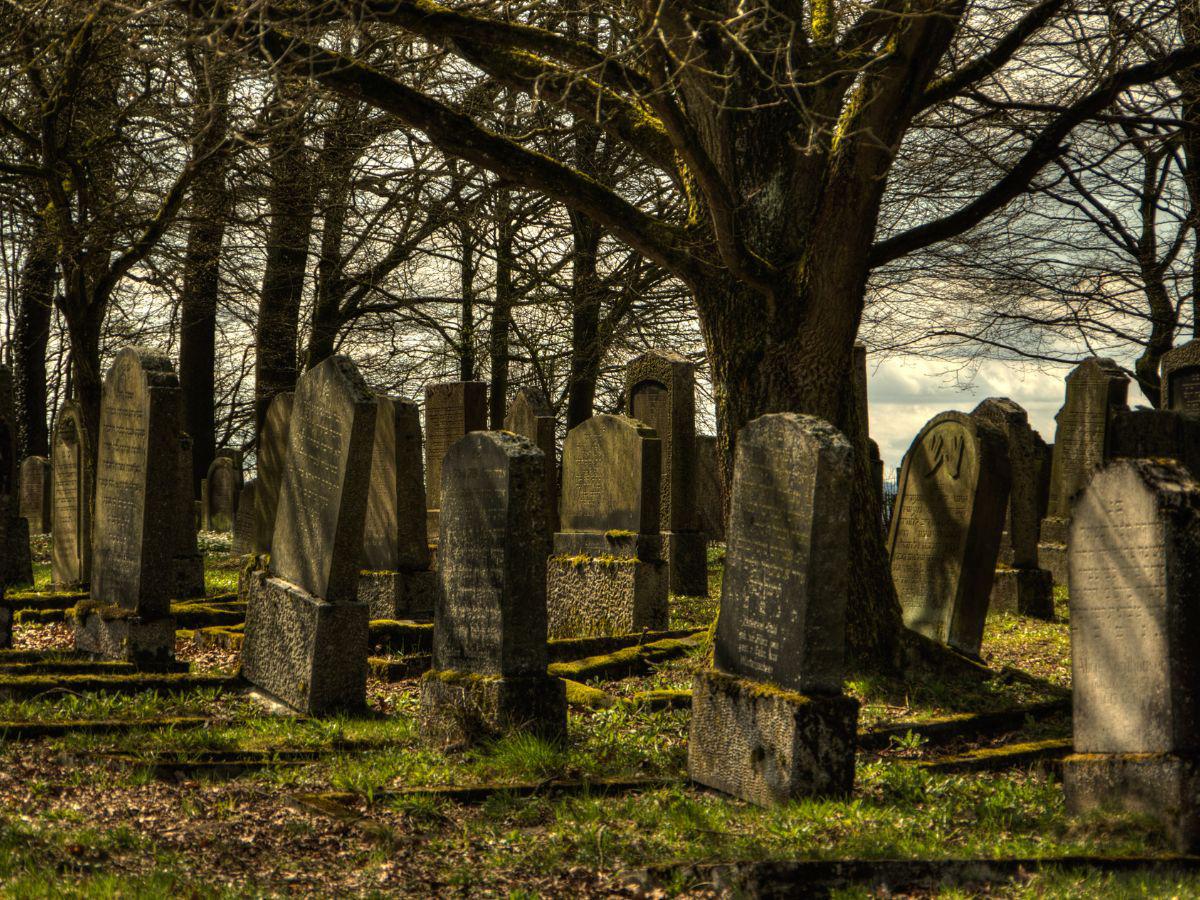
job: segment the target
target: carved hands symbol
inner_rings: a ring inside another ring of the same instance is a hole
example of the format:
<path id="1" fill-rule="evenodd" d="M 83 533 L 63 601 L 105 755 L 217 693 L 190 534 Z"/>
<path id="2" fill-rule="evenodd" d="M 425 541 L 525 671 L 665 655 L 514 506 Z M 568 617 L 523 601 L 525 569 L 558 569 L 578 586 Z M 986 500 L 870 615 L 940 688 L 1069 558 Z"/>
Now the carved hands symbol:
<path id="1" fill-rule="evenodd" d="M 965 436 L 959 435 L 948 436 L 943 433 L 932 435 L 929 444 L 929 452 L 931 464 L 926 477 L 931 477 L 936 474 L 944 464 L 951 478 L 958 479 L 960 475 L 965 448 Z"/>

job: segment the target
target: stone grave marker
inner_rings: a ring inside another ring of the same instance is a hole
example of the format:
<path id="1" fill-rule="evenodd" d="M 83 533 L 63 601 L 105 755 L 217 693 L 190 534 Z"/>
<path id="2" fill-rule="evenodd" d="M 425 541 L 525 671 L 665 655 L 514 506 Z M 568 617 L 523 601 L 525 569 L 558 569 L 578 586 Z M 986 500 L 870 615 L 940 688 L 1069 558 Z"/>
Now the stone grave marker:
<path id="1" fill-rule="evenodd" d="M 176 547 L 173 559 L 175 584 L 172 596 L 177 599 L 201 598 L 207 595 L 203 555 L 199 550 L 196 520 L 191 478 L 193 467 L 192 439 L 184 432 L 178 436 L 178 479 L 175 483 L 175 499 L 177 514 L 171 519 L 175 526 Z"/>
<path id="2" fill-rule="evenodd" d="M 259 554 L 270 553 L 275 526 L 280 486 L 286 462 L 287 444 L 294 399 L 294 392 L 283 392 L 275 396 L 270 403 L 265 422 L 259 436 L 257 459 L 257 472 L 259 486 L 256 491 L 256 511 L 255 552 Z"/>
<path id="3" fill-rule="evenodd" d="M 849 795 L 853 784 L 858 703 L 843 695 L 845 623 L 850 561 L 850 511 L 848 505 L 855 451 L 844 435 L 822 420 L 794 413 L 762 416 L 741 430 L 737 442 L 725 573 L 714 645 L 714 670 L 699 672 L 694 681 L 688 757 L 689 776 L 695 781 L 758 804 L 770 805 L 816 794 Z"/>
<path id="4" fill-rule="evenodd" d="M 270 571 L 251 574 L 242 657 L 244 678 L 294 709 L 313 716 L 365 706 L 369 615 L 367 605 L 356 600 L 368 495 L 377 403 L 352 361 L 344 356 L 332 356 L 305 373 L 297 382 L 271 552 Z"/>
<path id="5" fill-rule="evenodd" d="M 487 383 L 474 381 L 431 384 L 425 388 L 425 456 L 426 490 L 428 509 L 427 533 L 435 543 L 440 532 L 439 521 L 442 459 L 455 442 L 469 432 L 488 429 Z"/>
<path id="6" fill-rule="evenodd" d="M 50 534 L 52 490 L 50 461 L 44 456 L 30 456 L 21 462 L 20 483 L 20 515 L 27 520 L 30 534 Z"/>
<path id="7" fill-rule="evenodd" d="M 717 438 L 711 435 L 697 435 L 696 442 L 697 453 L 696 458 L 696 489 L 698 501 L 699 526 L 710 542 L 724 542 L 725 532 L 719 466 Z"/>
<path id="8" fill-rule="evenodd" d="M 1200 417 L 1200 340 L 1192 340 L 1165 353 L 1160 362 L 1160 409 L 1180 412 L 1191 417 Z"/>
<path id="9" fill-rule="evenodd" d="M 81 589 L 89 584 L 91 570 L 92 522 L 90 505 L 87 498 L 92 494 L 91 475 L 88 464 L 87 435 L 81 407 L 74 401 L 66 401 L 59 410 L 52 438 L 51 457 L 53 472 L 51 481 L 53 494 L 52 513 L 52 585 L 59 590 Z"/>
<path id="10" fill-rule="evenodd" d="M 217 456 L 210 465 L 207 476 L 207 492 L 205 512 L 208 530 L 222 532 L 232 531 L 238 498 L 243 482 L 243 477 L 232 458 L 225 456 Z"/>
<path id="11" fill-rule="evenodd" d="M 558 529 L 558 478 L 556 424 L 554 413 L 546 399 L 531 388 L 526 387 L 520 389 L 508 407 L 504 424 L 505 430 L 527 437 L 544 453 L 546 462 L 546 497 L 549 529 L 552 534 Z"/>
<path id="12" fill-rule="evenodd" d="M 1007 506 L 1010 478 L 1004 434 L 997 427 L 980 419 L 956 411 L 937 415 L 923 427 L 904 457 L 888 540 L 891 569 L 906 627 L 975 657 L 979 653 Z"/>
<path id="13" fill-rule="evenodd" d="M 231 553 L 235 556 L 242 556 L 254 553 L 254 546 L 256 515 L 255 496 L 257 488 L 257 479 L 252 479 L 243 485 L 240 492 L 233 531 Z"/>
<path id="14" fill-rule="evenodd" d="M 623 416 L 596 415 L 570 431 L 564 444 L 561 530 L 554 535 L 554 552 L 546 567 L 549 636 L 553 638 L 603 636 L 666 628 L 669 618 L 667 572 L 662 556 L 662 538 L 659 531 L 661 442 L 649 426 Z"/>
<path id="15" fill-rule="evenodd" d="M 530 731 L 553 739 L 566 736 L 565 685 L 547 674 L 547 623 L 545 579 L 548 534 L 545 521 L 543 454 L 530 440 L 507 432 L 472 432 L 454 444 L 444 458 L 442 470 L 441 533 L 438 548 L 441 585 L 434 622 L 433 668 L 422 681 L 420 711 L 422 732 L 436 743 L 468 742 L 513 731 Z"/>

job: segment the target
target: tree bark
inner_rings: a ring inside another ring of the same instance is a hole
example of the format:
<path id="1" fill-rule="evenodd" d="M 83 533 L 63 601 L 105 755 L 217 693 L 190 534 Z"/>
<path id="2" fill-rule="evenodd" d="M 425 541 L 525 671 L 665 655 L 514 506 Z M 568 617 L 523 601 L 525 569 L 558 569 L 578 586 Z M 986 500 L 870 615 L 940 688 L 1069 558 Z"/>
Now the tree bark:
<path id="1" fill-rule="evenodd" d="M 489 339 L 490 370 L 489 411 L 490 428 L 494 430 L 504 429 L 509 376 L 509 334 L 511 322 L 514 241 L 515 237 L 512 216 L 511 192 L 503 188 L 498 191 L 495 208 L 497 242 L 496 247 L 496 280 L 494 304 Z"/>
<path id="2" fill-rule="evenodd" d="M 460 284 L 461 296 L 459 354 L 459 377 L 461 381 L 473 381 L 476 377 L 476 362 L 474 344 L 474 282 L 477 266 L 474 254 L 474 242 L 472 233 L 468 223 L 462 221 L 459 226 L 460 262 Z"/>
<path id="3" fill-rule="evenodd" d="M 604 289 L 598 273 L 597 258 L 601 235 L 601 228 L 586 215 L 571 210 L 572 244 L 571 256 L 572 268 L 572 335 L 567 404 L 567 430 L 572 429 L 593 416 L 596 386 L 602 359 L 602 349 L 599 331 L 600 313 Z"/>
<path id="4" fill-rule="evenodd" d="M 33 455 L 48 455 L 46 355 L 55 285 L 57 278 L 57 253 L 43 220 L 38 219 L 21 271 L 13 336 L 14 409 L 18 459 Z"/>

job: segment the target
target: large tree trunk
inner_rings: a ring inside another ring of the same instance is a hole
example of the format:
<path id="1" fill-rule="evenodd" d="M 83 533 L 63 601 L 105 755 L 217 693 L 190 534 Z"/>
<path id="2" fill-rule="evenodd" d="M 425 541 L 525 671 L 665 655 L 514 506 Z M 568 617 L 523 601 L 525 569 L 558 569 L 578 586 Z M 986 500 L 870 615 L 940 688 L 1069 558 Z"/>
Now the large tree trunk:
<path id="1" fill-rule="evenodd" d="M 14 408 L 18 460 L 29 455 L 48 455 L 46 354 L 57 270 L 57 252 L 43 221 L 39 219 L 22 267 L 17 298 L 16 320 L 13 334 L 14 392 Z"/>

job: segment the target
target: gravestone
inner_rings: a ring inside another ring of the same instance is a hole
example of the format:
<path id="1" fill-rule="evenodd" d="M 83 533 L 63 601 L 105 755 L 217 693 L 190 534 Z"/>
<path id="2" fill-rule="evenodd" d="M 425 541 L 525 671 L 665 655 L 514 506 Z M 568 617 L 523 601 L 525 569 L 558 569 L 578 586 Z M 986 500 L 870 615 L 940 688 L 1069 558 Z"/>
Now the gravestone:
<path id="1" fill-rule="evenodd" d="M 165 667 L 173 663 L 175 638 L 170 603 L 175 594 L 174 565 L 179 546 L 179 526 L 180 512 L 178 483 L 185 482 L 190 495 L 190 469 L 180 468 L 182 404 L 179 383 L 169 358 L 156 351 L 132 346 L 119 352 L 103 382 L 95 493 L 94 529 L 90 600 L 75 610 L 75 642 L 77 649 L 101 657 L 133 661 L 147 667 Z"/>
<path id="2" fill-rule="evenodd" d="M 8 366 L 0 365 L 0 578 L 9 589 L 19 585 L 32 585 L 33 579 L 28 523 L 20 515 L 19 479 L 13 397 L 13 377 Z"/>
<path id="3" fill-rule="evenodd" d="M 530 388 L 520 388 L 507 410 L 504 426 L 506 430 L 530 439 L 545 454 L 547 519 L 551 535 L 558 530 L 558 478 L 556 424 L 555 416 L 546 399 Z"/>
<path id="4" fill-rule="evenodd" d="M 854 781 L 858 702 L 843 695 L 845 624 L 850 562 L 850 510 L 846 502 L 852 483 L 855 450 L 843 434 L 822 420 L 795 414 L 773 414 L 757 418 L 740 432 L 737 442 L 725 571 L 714 643 L 714 668 L 694 677 L 687 767 L 692 780 L 761 805 L 784 803 L 809 795 L 849 795 Z"/>
<path id="5" fill-rule="evenodd" d="M 314 715 L 365 707 L 369 617 L 367 604 L 357 601 L 357 595 L 377 404 L 351 359 L 338 354 L 304 373 L 297 382 L 271 551 L 270 570 L 251 573 L 242 656 L 242 673 L 247 680 L 299 712 Z"/>
<path id="6" fill-rule="evenodd" d="M 22 461 L 20 475 L 20 515 L 27 520 L 30 534 L 48 534 L 51 529 L 51 513 L 52 490 L 50 461 L 44 456 L 31 456 Z"/>
<path id="7" fill-rule="evenodd" d="M 58 414 L 53 434 L 51 453 L 53 472 L 51 481 L 53 493 L 52 516 L 52 585 L 57 590 L 76 590 L 86 587 L 90 580 L 92 553 L 92 522 L 90 505 L 87 498 L 92 494 L 91 474 L 88 464 L 87 435 L 81 407 L 74 401 L 65 401 Z"/>
<path id="8" fill-rule="evenodd" d="M 1063 762 L 1063 786 L 1068 809 L 1076 814 L 1107 807 L 1160 819 L 1185 853 L 1200 848 L 1200 660 L 1193 645 L 1200 622 L 1200 581 L 1193 576 L 1200 568 L 1200 483 L 1177 462 L 1161 460 L 1115 460 L 1096 474 L 1076 504 L 1070 528 L 1070 586 L 1074 753 Z"/>
<path id="9" fill-rule="evenodd" d="M 427 532 L 435 543 L 440 533 L 439 520 L 442 460 L 452 445 L 466 433 L 488 429 L 487 383 L 475 381 L 436 383 L 425 388 L 425 458 L 426 490 L 428 509 Z"/>
<path id="10" fill-rule="evenodd" d="M 710 435 L 697 435 L 696 442 L 697 453 L 696 458 L 697 473 L 696 482 L 698 513 L 700 527 L 710 542 L 723 542 L 725 538 L 724 518 L 719 468 L 717 437 Z"/>
<path id="11" fill-rule="evenodd" d="M 1009 612 L 1045 619 L 1053 619 L 1053 575 L 1038 566 L 1039 501 L 1038 494 L 1039 460 L 1033 432 L 1024 409 L 1008 398 L 987 398 L 971 414 L 996 426 L 1004 434 L 1010 473 L 1010 488 L 996 571 L 989 606 L 989 612 Z"/>
<path id="12" fill-rule="evenodd" d="M 430 567 L 419 411 L 415 402 L 404 398 L 379 396 L 373 443 L 370 489 L 364 529 L 362 570 L 358 588 L 358 599 L 368 605 L 373 619 L 427 619 L 432 617 L 437 586 L 436 575 Z"/>
<path id="13" fill-rule="evenodd" d="M 622 416 L 597 415 L 570 430 L 564 443 L 561 531 L 554 535 L 554 553 L 546 565 L 548 627 L 550 638 L 604 636 L 667 628 L 669 616 L 667 572 L 662 556 L 659 492 L 661 473 L 661 442 L 649 426 Z"/>
<path id="14" fill-rule="evenodd" d="M 1040 526 L 1039 562 L 1052 572 L 1056 584 L 1065 584 L 1067 575 L 1067 536 L 1073 502 L 1087 485 L 1093 474 L 1109 458 L 1110 428 L 1115 412 L 1125 408 L 1129 379 L 1111 359 L 1091 358 L 1078 365 L 1066 378 L 1066 396 L 1064 405 L 1056 416 L 1057 428 L 1051 467 L 1049 495 L 1047 513 Z"/>
<path id="15" fill-rule="evenodd" d="M 1156 458 L 1176 460 L 1195 476 L 1200 474 L 1200 418 L 1177 410 L 1135 408 L 1114 411 L 1109 431 L 1108 460 L 1123 458 L 1141 459 Z"/>
<path id="16" fill-rule="evenodd" d="M 235 556 L 242 556 L 254 553 L 254 546 L 256 515 L 255 496 L 257 488 L 257 481 L 252 479 L 244 484 L 239 494 L 236 516 L 233 530 L 231 552 Z"/>
<path id="17" fill-rule="evenodd" d="M 663 534 L 663 553 L 668 565 L 670 593 L 705 597 L 708 593 L 707 538 L 699 528 L 696 505 L 694 365 L 678 353 L 662 350 L 650 350 L 633 359 L 625 369 L 626 415 L 654 429 L 662 443 L 662 471 L 660 524 Z"/>
<path id="18" fill-rule="evenodd" d="M 914 440 L 903 461 L 888 540 L 892 574 L 906 627 L 969 655 L 978 656 L 1003 531 L 1010 484 L 1010 476 L 1004 432 L 987 421 L 958 412 L 944 412 L 931 419 Z"/>
<path id="19" fill-rule="evenodd" d="M 172 597 L 178 599 L 200 598 L 207 595 L 203 554 L 199 551 L 194 502 L 191 483 L 192 463 L 192 439 L 185 433 L 178 435 L 178 480 L 174 483 L 177 514 L 171 519 L 175 527 L 176 548 L 173 559 L 173 566 L 175 583 Z"/>
<path id="20" fill-rule="evenodd" d="M 1160 362 L 1160 409 L 1176 411 L 1192 417 L 1200 417 L 1200 340 L 1192 340 L 1165 353 Z"/>
<path id="21" fill-rule="evenodd" d="M 235 467 L 235 460 L 226 456 L 217 456 L 210 465 L 206 479 L 207 487 L 205 513 L 207 531 L 228 532 L 232 530 L 234 518 L 236 514 L 238 497 L 242 487 L 243 479 L 241 471 Z"/>
<path id="22" fill-rule="evenodd" d="M 548 554 L 545 516 L 543 454 L 530 440 L 507 432 L 474 432 L 457 441 L 444 457 L 442 469 L 441 532 L 438 548 L 440 585 L 434 624 L 433 668 L 422 680 L 420 711 L 422 733 L 439 743 L 470 742 L 514 731 L 527 731 L 558 740 L 566 735 L 565 685 L 547 674 L 547 622 L 544 562 Z"/>
<path id="23" fill-rule="evenodd" d="M 268 554 L 271 550 L 271 543 L 275 528 L 280 486 L 286 462 L 287 445 L 294 399 L 293 392 L 283 392 L 275 396 L 270 403 L 265 421 L 259 436 L 257 459 L 257 473 L 259 486 L 256 491 L 256 522 L 255 553 Z"/>

